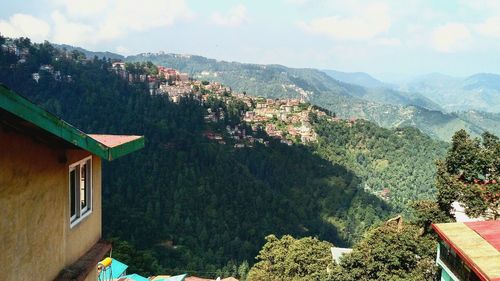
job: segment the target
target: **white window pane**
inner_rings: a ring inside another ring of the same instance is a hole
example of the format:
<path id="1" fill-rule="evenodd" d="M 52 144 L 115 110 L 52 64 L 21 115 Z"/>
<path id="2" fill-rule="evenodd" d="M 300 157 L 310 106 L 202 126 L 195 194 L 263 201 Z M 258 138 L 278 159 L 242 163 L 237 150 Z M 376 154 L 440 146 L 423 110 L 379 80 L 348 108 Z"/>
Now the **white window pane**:
<path id="1" fill-rule="evenodd" d="M 76 202 L 76 170 L 71 170 L 70 173 L 70 181 L 69 185 L 70 193 L 70 217 L 72 221 L 75 217 L 76 219 L 76 211 L 77 207 Z"/>
<path id="2" fill-rule="evenodd" d="M 87 196 L 87 184 L 88 180 L 87 171 L 87 164 L 82 164 L 80 167 L 80 209 L 82 210 L 81 214 L 87 210 L 88 203 Z"/>

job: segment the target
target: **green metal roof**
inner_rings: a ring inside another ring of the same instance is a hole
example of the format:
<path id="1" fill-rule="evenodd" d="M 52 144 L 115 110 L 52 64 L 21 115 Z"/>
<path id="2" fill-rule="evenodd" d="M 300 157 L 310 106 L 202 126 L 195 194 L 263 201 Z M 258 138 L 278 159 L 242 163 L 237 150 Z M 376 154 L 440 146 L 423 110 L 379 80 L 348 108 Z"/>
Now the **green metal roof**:
<path id="1" fill-rule="evenodd" d="M 144 136 L 129 136 L 107 135 L 88 135 L 78 129 L 60 118 L 36 105 L 25 98 L 8 89 L 4 86 L 0 84 L 0 108 L 15 115 L 60 138 L 74 145 L 90 152 L 100 157 L 109 161 L 120 157 L 143 148 L 145 144 L 144 141 Z"/>

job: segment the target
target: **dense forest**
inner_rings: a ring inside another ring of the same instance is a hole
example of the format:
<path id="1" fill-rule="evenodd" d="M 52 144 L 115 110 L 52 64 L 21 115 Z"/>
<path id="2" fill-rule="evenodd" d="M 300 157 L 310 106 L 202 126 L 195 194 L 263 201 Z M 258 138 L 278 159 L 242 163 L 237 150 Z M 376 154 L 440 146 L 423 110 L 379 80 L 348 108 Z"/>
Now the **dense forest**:
<path id="1" fill-rule="evenodd" d="M 431 185 L 434 174 L 433 160 L 443 154 L 446 144 L 433 140 L 414 129 L 386 130 L 363 120 L 352 125 L 345 122 L 325 123 L 318 118 L 316 126 L 321 138 L 315 146 L 295 145 L 289 146 L 270 139 L 270 146 L 257 144 L 251 148 L 236 149 L 232 146 L 213 143 L 202 135 L 209 125 L 204 122 L 205 108 L 193 99 L 184 99 L 178 104 L 170 102 L 166 96 L 150 96 L 146 85 L 129 83 L 110 71 L 111 59 L 88 58 L 78 51 L 67 52 L 56 49 L 48 43 L 34 45 L 27 39 L 18 39 L 13 42 L 21 49 L 29 50 L 25 60 L 21 63 L 18 55 L 4 51 L 0 51 L 0 82 L 85 131 L 91 133 L 144 134 L 146 138 L 146 148 L 122 159 L 104 164 L 103 179 L 103 236 L 116 241 L 117 258 L 121 255 L 138 273 L 190 273 L 202 276 L 245 273 L 270 233 L 279 236 L 287 234 L 297 237 L 314 236 L 338 246 L 348 246 L 360 239 L 367 230 L 396 212 L 404 211 L 409 200 L 434 196 Z M 383 199 L 373 194 L 387 187 L 391 193 Z M 40 68 L 44 65 L 51 65 L 58 76 Z M 226 123 L 222 123 L 209 129 L 225 128 Z M 33 78 L 32 73 L 39 73 L 38 82 Z M 235 122 L 233 117 L 222 122 Z M 6 41 L 0 36 L 0 45 Z"/>
<path id="2" fill-rule="evenodd" d="M 409 127 L 392 130 L 381 128 L 370 122 L 359 120 L 353 123 L 347 121 L 341 122 L 328 122 L 324 120 L 318 120 L 316 128 L 320 136 L 319 141 L 315 146 L 315 153 L 330 161 L 347 167 L 363 179 L 364 188 L 372 193 L 377 193 L 389 200 L 398 212 L 404 212 L 410 209 L 409 205 L 413 200 L 430 199 L 436 194 L 433 185 L 433 178 L 436 172 L 434 161 L 443 157 L 448 146 L 444 143 L 435 141 L 423 134 L 417 129 Z"/>

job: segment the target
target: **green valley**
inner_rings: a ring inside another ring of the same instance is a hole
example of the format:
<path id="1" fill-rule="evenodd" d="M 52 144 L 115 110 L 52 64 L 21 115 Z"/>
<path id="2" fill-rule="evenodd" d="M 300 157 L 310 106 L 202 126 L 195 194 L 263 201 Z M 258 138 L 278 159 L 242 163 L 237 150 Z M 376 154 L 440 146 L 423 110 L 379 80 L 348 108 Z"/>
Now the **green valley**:
<path id="1" fill-rule="evenodd" d="M 166 95 L 150 95 L 147 83 L 131 83 L 115 73 L 111 61 L 96 58 L 88 59 L 77 51 L 63 52 L 48 44 L 32 44 L 26 40 L 18 40 L 13 42 L 26 49 L 29 54 L 22 64 L 16 54 L 1 52 L 0 79 L 4 84 L 86 131 L 120 133 L 137 132 L 145 135 L 147 142 L 143 151 L 104 166 L 103 188 L 104 236 L 128 243 L 120 248 L 137 253 L 138 259 L 131 262 L 138 272 L 151 273 L 160 271 L 196 273 L 200 275 L 229 272 L 234 266 L 247 263 L 251 265 L 267 234 L 283 235 L 289 234 L 295 237 L 316 236 L 340 246 L 348 246 L 360 239 L 366 230 L 399 211 L 407 213 L 409 201 L 434 197 L 432 182 L 434 175 L 433 161 L 442 156 L 447 145 L 410 128 L 384 129 L 368 121 L 328 120 L 315 114 L 309 117 L 319 139 L 309 145 L 285 144 L 258 131 L 268 144 L 255 143 L 252 147 L 236 148 L 229 140 L 223 144 L 206 138 L 207 129 L 223 136 L 227 126 L 242 121 L 230 103 L 219 103 L 215 108 L 232 117 L 210 123 L 206 122 L 207 108 L 192 96 L 173 103 Z"/>

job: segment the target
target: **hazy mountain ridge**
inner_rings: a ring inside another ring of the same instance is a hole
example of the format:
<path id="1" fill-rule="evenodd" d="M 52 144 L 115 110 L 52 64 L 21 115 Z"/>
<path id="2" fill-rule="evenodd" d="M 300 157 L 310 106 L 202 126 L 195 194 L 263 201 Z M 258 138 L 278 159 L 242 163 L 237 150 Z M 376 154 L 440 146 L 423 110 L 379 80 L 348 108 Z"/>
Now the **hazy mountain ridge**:
<path id="1" fill-rule="evenodd" d="M 82 52 L 88 58 L 94 58 L 92 57 L 96 56 L 99 58 L 107 58 L 112 59 L 121 60 L 125 59 L 125 56 L 111 52 L 107 51 L 102 51 L 104 52 L 98 51 L 90 51 L 83 48 L 65 44 L 54 44 L 52 43 L 53 46 L 60 49 L 65 49 L 69 51 L 77 50 L 75 51 Z"/>
<path id="2" fill-rule="evenodd" d="M 325 70 L 321 70 L 328 75 L 337 80 L 347 83 L 359 85 L 365 87 L 371 88 L 378 87 L 387 87 L 387 84 L 373 77 L 367 73 L 361 72 L 345 72 L 334 70 Z"/>
<path id="3" fill-rule="evenodd" d="M 357 92 L 352 92 L 355 96 L 365 100 L 396 105 L 413 105 L 429 109 L 430 110 L 437 110 L 442 111 L 442 108 L 436 103 L 421 94 L 399 91 L 393 85 L 385 83 L 374 78 L 368 74 L 363 72 L 352 72 L 352 73 L 333 70 L 323 70 L 323 72 L 336 80 L 350 84 L 362 86 L 363 88 Z"/>
<path id="4" fill-rule="evenodd" d="M 402 84 L 399 89 L 403 91 L 414 92 L 418 92 L 437 103 L 449 112 L 456 111 L 478 110 L 488 112 L 500 113 L 500 75 L 488 73 L 479 73 L 463 78 L 449 76 L 437 73 L 422 76 Z"/>
<path id="5" fill-rule="evenodd" d="M 198 79 L 203 80 L 219 81 L 240 92 L 244 91 L 251 95 L 263 96 L 271 98 L 294 97 L 303 97 L 320 106 L 327 108 L 343 118 L 364 118 L 385 127 L 396 127 L 413 126 L 436 138 L 449 141 L 454 131 L 464 128 L 474 135 L 478 135 L 484 131 L 485 124 L 478 124 L 482 118 L 462 120 L 458 114 L 444 113 L 433 108 L 429 109 L 416 105 L 404 105 L 394 104 L 394 101 L 377 102 L 366 100 L 362 97 L 376 95 L 376 90 L 368 89 L 358 85 L 349 84 L 335 80 L 323 72 L 315 69 L 296 69 L 278 65 L 263 65 L 221 61 L 200 56 L 171 54 L 142 54 L 127 57 L 126 61 L 151 61 L 157 64 L 171 67 L 190 74 Z M 488 127 L 494 134 L 499 134 L 499 131 Z"/>

